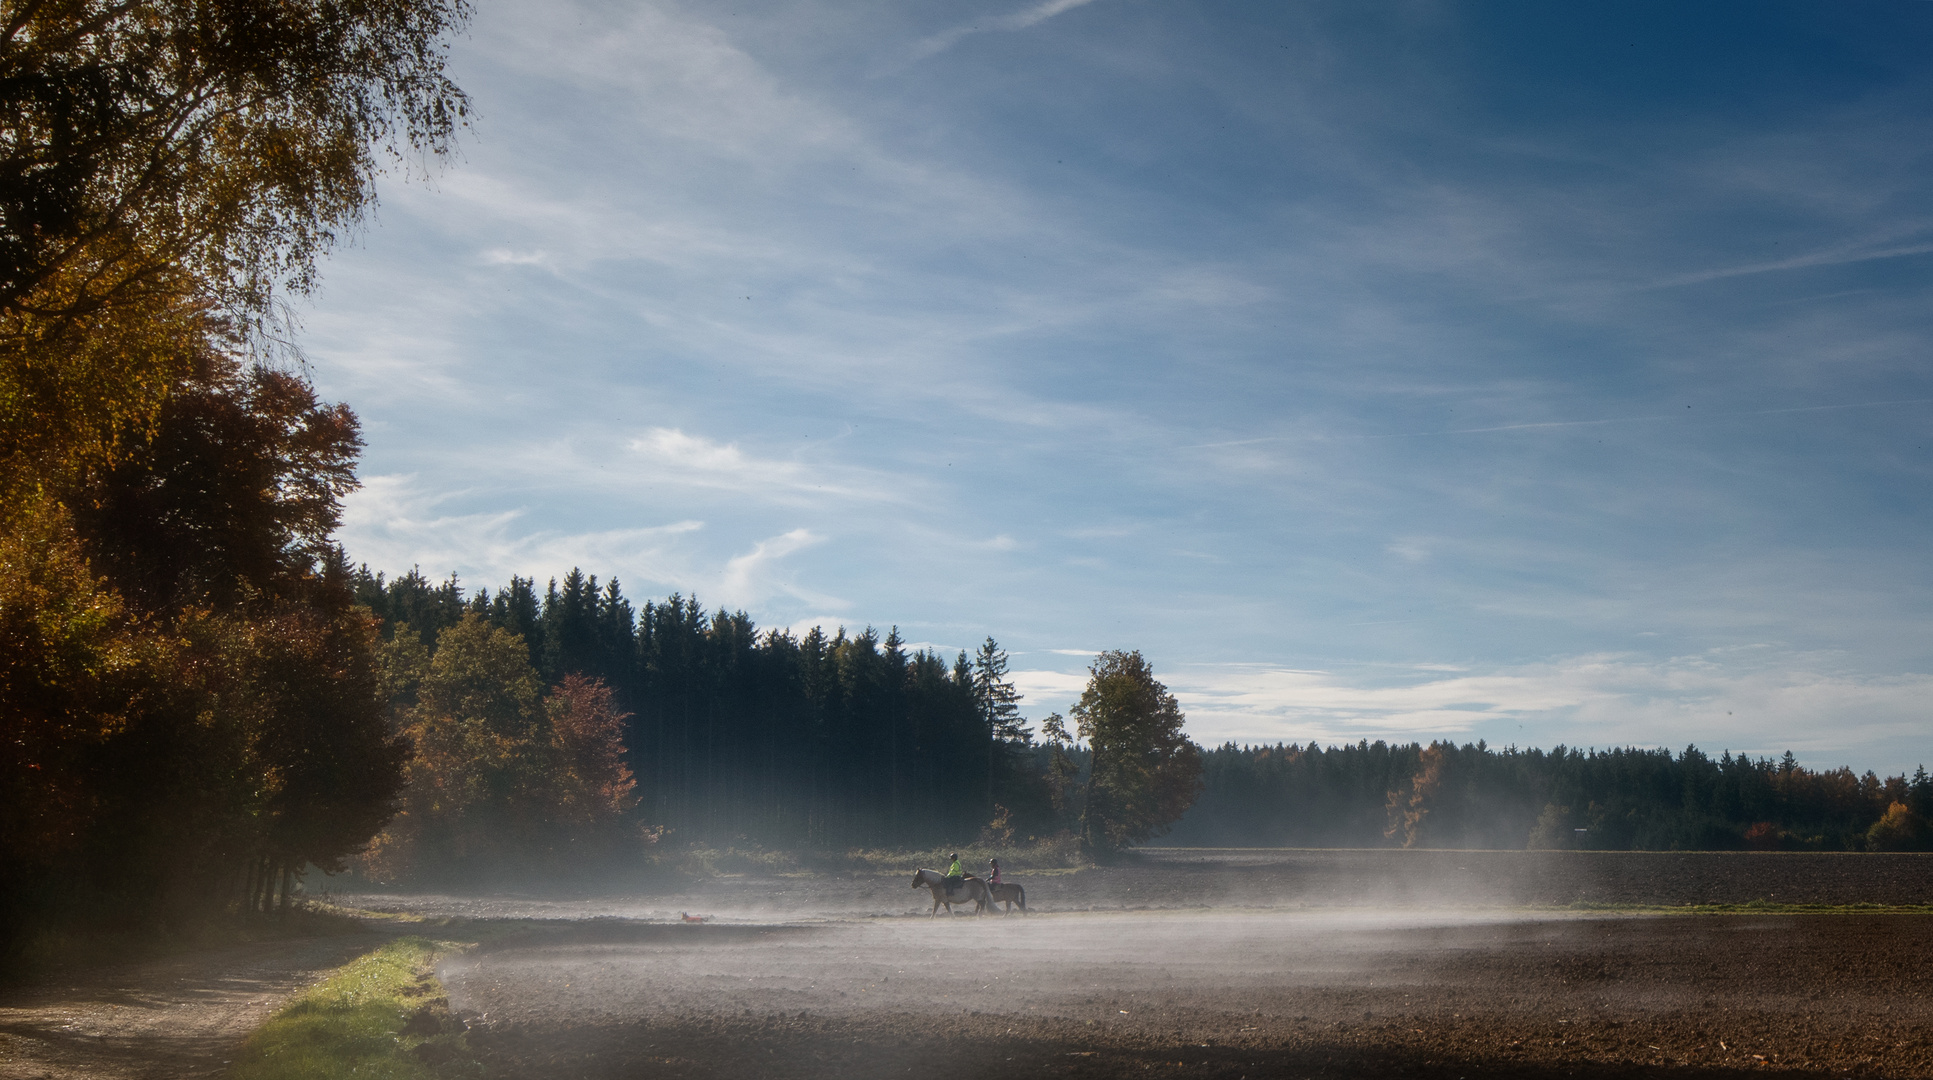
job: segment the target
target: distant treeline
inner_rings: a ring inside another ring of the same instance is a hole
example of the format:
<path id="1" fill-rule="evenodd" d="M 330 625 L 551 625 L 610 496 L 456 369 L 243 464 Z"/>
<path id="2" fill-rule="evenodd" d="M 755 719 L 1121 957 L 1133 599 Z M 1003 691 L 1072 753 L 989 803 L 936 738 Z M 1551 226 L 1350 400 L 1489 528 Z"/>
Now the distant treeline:
<path id="1" fill-rule="evenodd" d="M 468 614 L 521 636 L 545 686 L 576 672 L 605 681 L 625 711 L 624 741 L 639 787 L 638 818 L 683 842 L 831 846 L 960 843 L 1004 815 L 997 831 L 1022 840 L 1079 828 L 1085 751 L 1038 744 L 1013 707 L 1003 656 L 990 639 L 974 657 L 907 650 L 897 634 L 759 631 L 743 612 L 705 611 L 695 599 L 675 596 L 635 608 L 616 583 L 575 571 L 541 589 L 529 578 L 467 596 L 454 577 L 434 583 L 415 571 L 390 580 L 364 569 L 355 575 L 356 598 L 385 620 L 385 633 L 405 625 L 427 645 Z M 1933 848 L 1933 779 L 1801 768 L 1795 761 L 1648 749 L 1549 750 L 1363 741 L 1351 746 L 1225 746 L 1201 752 L 1203 791 L 1162 842 L 1176 845 L 1489 848 L 1902 850 Z"/>
<path id="2" fill-rule="evenodd" d="M 1073 807 L 1056 793 L 1048 749 L 1036 746 L 1017 716 L 1005 656 L 990 639 L 971 657 L 908 649 L 896 631 L 760 631 L 743 612 L 706 611 L 696 599 L 676 596 L 634 607 L 614 579 L 604 583 L 575 571 L 540 591 L 533 580 L 515 578 L 503 589 L 466 595 L 454 577 L 434 583 L 414 571 L 389 580 L 364 568 L 355 577 L 356 598 L 383 619 L 385 635 L 414 634 L 429 648 L 468 615 L 521 637 L 543 685 L 558 685 L 571 673 L 603 681 L 626 713 L 622 736 L 637 785 L 637 818 L 680 842 L 828 846 L 946 843 L 973 838 L 1004 813 L 996 832 L 1044 836 L 1075 826 Z"/>
<path id="3" fill-rule="evenodd" d="M 1363 741 L 1351 746 L 1225 746 L 1203 753 L 1205 791 L 1164 842 L 1180 845 L 1334 847 L 1410 846 L 1444 848 L 1578 848 L 1620 850 L 1926 850 L 1933 845 L 1926 823 L 1933 814 L 1933 782 L 1924 771 L 1885 778 L 1844 768 L 1817 772 L 1800 766 L 1789 752 L 1780 760 L 1657 749 L 1495 749 L 1482 742 L 1393 745 Z"/>

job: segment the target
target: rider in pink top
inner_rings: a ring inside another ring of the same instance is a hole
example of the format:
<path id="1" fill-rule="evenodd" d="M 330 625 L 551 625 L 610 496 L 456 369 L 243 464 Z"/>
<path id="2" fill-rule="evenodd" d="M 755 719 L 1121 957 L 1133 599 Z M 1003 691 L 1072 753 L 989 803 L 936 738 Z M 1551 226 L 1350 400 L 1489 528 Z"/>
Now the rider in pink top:
<path id="1" fill-rule="evenodd" d="M 1001 873 L 1000 866 L 997 859 L 990 860 L 991 870 L 988 885 L 999 885 L 1003 883 Z"/>

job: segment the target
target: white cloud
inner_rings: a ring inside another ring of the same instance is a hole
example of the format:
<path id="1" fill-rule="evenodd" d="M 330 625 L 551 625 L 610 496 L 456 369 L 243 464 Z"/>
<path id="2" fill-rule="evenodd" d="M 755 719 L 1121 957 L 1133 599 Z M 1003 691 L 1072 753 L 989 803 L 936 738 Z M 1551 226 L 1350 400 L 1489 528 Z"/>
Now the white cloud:
<path id="1" fill-rule="evenodd" d="M 824 538 L 803 527 L 756 543 L 750 552 L 733 557 L 727 562 L 720 582 L 723 594 L 720 599 L 731 605 L 754 604 L 776 594 L 784 594 L 824 608 L 836 609 L 848 606 L 845 601 L 806 589 L 780 577 L 779 562 L 793 553 L 822 542 Z"/>
<path id="2" fill-rule="evenodd" d="M 800 461 L 757 457 L 743 452 L 736 443 L 720 443 L 673 428 L 653 428 L 629 440 L 625 447 L 638 463 L 649 470 L 648 479 L 749 494 L 787 492 L 848 499 L 884 500 L 898 497 L 898 491 L 910 486 L 903 481 L 894 485 L 873 474 L 851 469 L 837 471 L 812 467 Z"/>
<path id="3" fill-rule="evenodd" d="M 658 525 L 567 534 L 528 526 L 521 508 L 479 513 L 446 513 L 442 507 L 469 494 L 463 491 L 427 492 L 412 475 L 365 476 L 362 488 L 345 499 L 340 538 L 355 560 L 395 573 L 420 564 L 433 575 L 456 571 L 474 586 L 495 587 L 514 575 L 543 577 L 574 565 L 598 571 L 617 569 L 636 583 L 652 582 L 678 587 L 691 584 L 694 558 L 681 540 L 703 528 L 703 522 L 687 520 Z"/>
<path id="4" fill-rule="evenodd" d="M 911 59 L 916 61 L 930 57 L 948 49 L 970 35 L 991 31 L 1017 31 L 1031 27 L 1070 10 L 1086 5 L 1093 0 L 1046 0 L 1008 15 L 963 23 L 922 40 L 912 50 Z"/>
<path id="5" fill-rule="evenodd" d="M 554 270 L 555 263 L 550 255 L 542 251 L 519 252 L 508 249 L 499 248 L 485 251 L 480 258 L 485 265 L 496 266 L 535 266 Z"/>
<path id="6" fill-rule="evenodd" d="M 1086 673 L 1070 673 L 1045 670 L 1010 671 L 1010 680 L 1024 696 L 1030 715 L 1036 713 L 1043 715 L 1049 710 L 1046 703 L 1077 699 L 1089 680 Z"/>
<path id="7" fill-rule="evenodd" d="M 420 564 L 432 577 L 457 571 L 467 588 L 498 587 L 514 575 L 542 579 L 574 566 L 621 579 L 635 598 L 646 589 L 676 590 L 728 606 L 755 606 L 773 597 L 789 597 L 825 610 L 844 610 L 850 602 L 798 583 L 786 571 L 786 558 L 826 539 L 806 528 L 797 528 L 753 543 L 749 550 L 717 563 L 699 542 L 704 523 L 692 519 L 642 527 L 573 532 L 535 528 L 522 508 L 478 514 L 444 510 L 469 492 L 425 492 L 412 475 L 366 477 L 363 488 L 346 499 L 341 539 L 356 560 L 395 574 Z"/>
<path id="8" fill-rule="evenodd" d="M 1926 700 L 1933 700 L 1933 675 L 1878 676 L 1830 670 L 1827 657 L 1795 656 L 1767 648 L 1749 667 L 1741 663 L 1740 650 L 1653 661 L 1618 655 L 1581 656 L 1483 673 L 1396 683 L 1368 682 L 1327 671 L 1294 670 L 1264 665 L 1194 665 L 1164 677 L 1188 714 L 1190 733 L 1201 743 L 1238 742 L 1474 739 L 1480 735 L 1527 745 L 1636 745 L 1681 748 L 1692 731 L 1705 747 L 1768 754 L 1788 749 L 1831 756 L 1921 731 Z"/>
<path id="9" fill-rule="evenodd" d="M 1421 538 L 1408 538 L 1391 542 L 1385 546 L 1385 551 L 1407 562 L 1416 563 L 1427 561 L 1431 555 L 1431 542 Z"/>

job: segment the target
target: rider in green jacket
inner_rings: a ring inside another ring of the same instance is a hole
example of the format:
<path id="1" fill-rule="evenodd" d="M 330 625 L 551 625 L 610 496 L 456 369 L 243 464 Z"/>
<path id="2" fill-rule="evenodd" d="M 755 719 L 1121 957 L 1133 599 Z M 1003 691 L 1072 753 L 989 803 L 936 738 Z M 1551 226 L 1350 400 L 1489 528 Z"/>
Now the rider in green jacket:
<path id="1" fill-rule="evenodd" d="M 964 874 L 959 855 L 955 852 L 951 857 L 952 861 L 947 873 L 946 887 L 949 893 L 956 891 L 964 884 Z"/>

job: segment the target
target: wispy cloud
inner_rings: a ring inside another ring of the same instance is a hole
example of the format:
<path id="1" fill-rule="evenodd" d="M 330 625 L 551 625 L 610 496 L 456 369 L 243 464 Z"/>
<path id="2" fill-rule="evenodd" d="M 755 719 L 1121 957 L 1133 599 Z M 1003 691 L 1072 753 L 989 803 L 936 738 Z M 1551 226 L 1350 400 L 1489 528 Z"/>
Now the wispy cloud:
<path id="1" fill-rule="evenodd" d="M 355 559 L 394 574 L 418 565 L 433 576 L 457 571 L 468 589 L 498 587 L 514 575 L 543 579 L 574 566 L 623 580 L 633 598 L 642 598 L 647 590 L 679 591 L 727 606 L 756 606 L 776 596 L 790 597 L 826 611 L 849 608 L 847 600 L 798 584 L 785 566 L 788 557 L 824 541 L 824 536 L 802 527 L 754 542 L 749 550 L 717 562 L 698 541 L 705 524 L 694 519 L 641 527 L 572 532 L 536 526 L 527 510 L 515 509 L 481 513 L 449 512 L 447 505 L 469 498 L 469 492 L 429 490 L 411 475 L 379 475 L 366 478 L 363 487 L 347 499 L 340 537 Z"/>
<path id="2" fill-rule="evenodd" d="M 652 428 L 626 442 L 635 469 L 647 470 L 651 479 L 748 494 L 780 492 L 809 493 L 815 497 L 874 500 L 902 498 L 906 484 L 890 485 L 885 479 L 861 470 L 818 468 L 797 460 L 762 458 L 747 453 L 734 443 L 722 443 L 673 428 Z"/>
<path id="3" fill-rule="evenodd" d="M 846 601 L 801 587 L 783 575 L 781 561 L 793 553 L 822 542 L 825 538 L 801 528 L 755 543 L 751 551 L 731 558 L 726 564 L 720 583 L 722 594 L 719 599 L 732 605 L 755 604 L 776 593 L 781 593 L 825 609 L 838 609 L 850 606 Z"/>
<path id="4" fill-rule="evenodd" d="M 385 571 L 400 572 L 419 565 L 432 575 L 458 571 L 472 587 L 497 587 L 513 575 L 543 577 L 575 566 L 608 574 L 616 570 L 635 585 L 653 584 L 688 589 L 702 579 L 701 557 L 687 541 L 704 527 L 701 521 L 684 520 L 658 525 L 568 533 L 533 525 L 522 508 L 479 512 L 449 512 L 451 502 L 469 501 L 472 491 L 431 489 L 413 475 L 365 476 L 362 488 L 346 498 L 340 538 L 355 559 Z"/>
<path id="5" fill-rule="evenodd" d="M 1623 655 L 1594 655 L 1453 677 L 1368 682 L 1331 671 L 1302 671 L 1259 665 L 1185 666 L 1166 678 L 1189 716 L 1189 729 L 1198 740 L 1354 742 L 1358 739 L 1473 739 L 1479 735 L 1526 745 L 1633 745 L 1681 748 L 1692 732 L 1705 747 L 1772 755 L 1790 747 L 1820 764 L 1843 764 L 1826 756 L 1856 746 L 1870 748 L 1918 730 L 1924 702 L 1933 691 L 1933 675 L 1878 676 L 1822 668 L 1820 660 L 1764 649 L 1748 659 L 1737 650 L 1658 661 Z"/>
<path id="6" fill-rule="evenodd" d="M 1068 11 L 1088 4 L 1094 0 L 1046 0 L 1040 3 L 1006 15 L 986 18 L 960 24 L 918 42 L 911 51 L 911 60 L 916 61 L 928 58 L 949 49 L 963 39 L 975 34 L 996 31 L 1013 31 L 1024 30 Z"/>
<path id="7" fill-rule="evenodd" d="M 555 269 L 555 261 L 548 253 L 541 251 L 520 252 L 502 248 L 486 250 L 481 257 L 481 261 L 487 266 L 533 266 L 548 269 Z"/>
<path id="8" fill-rule="evenodd" d="M 1933 243 L 1919 243 L 1876 249 L 1856 249 L 1836 248 L 1783 259 L 1693 272 L 1669 277 L 1640 287 L 1653 290 L 1677 288 L 1732 278 L 1805 269 L 1911 257 L 1933 253 Z"/>
<path id="9" fill-rule="evenodd" d="M 1036 669 L 1010 672 L 1010 677 L 1016 687 L 1024 696 L 1029 716 L 1045 715 L 1049 709 L 1047 703 L 1069 701 L 1078 698 L 1088 682 L 1088 676 L 1081 673 L 1070 673 Z"/>

